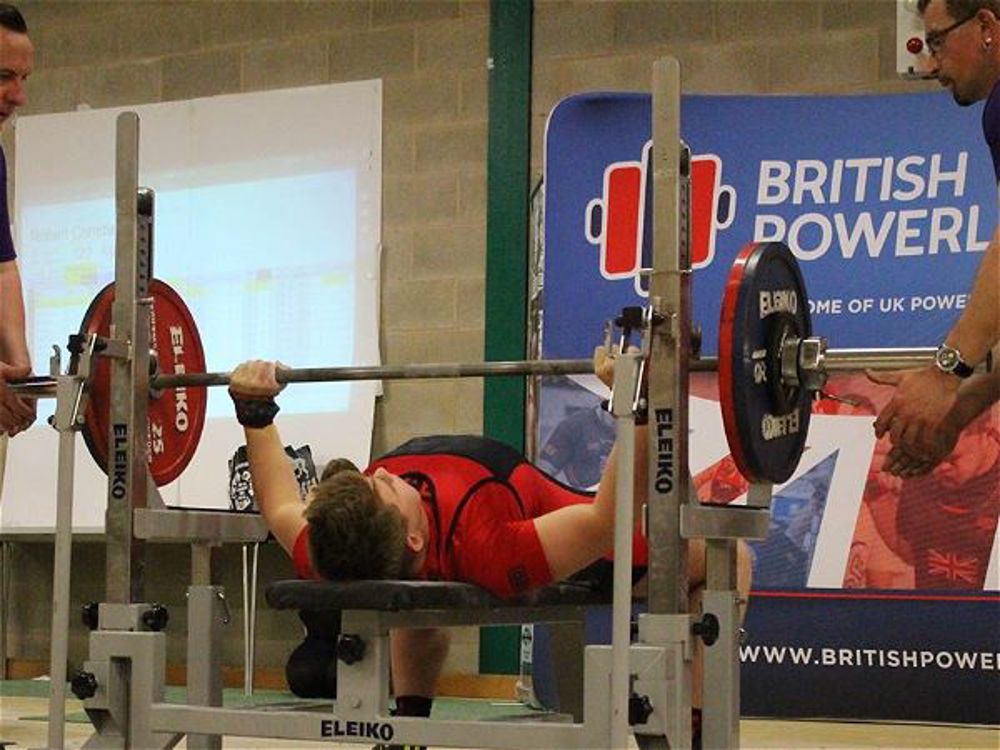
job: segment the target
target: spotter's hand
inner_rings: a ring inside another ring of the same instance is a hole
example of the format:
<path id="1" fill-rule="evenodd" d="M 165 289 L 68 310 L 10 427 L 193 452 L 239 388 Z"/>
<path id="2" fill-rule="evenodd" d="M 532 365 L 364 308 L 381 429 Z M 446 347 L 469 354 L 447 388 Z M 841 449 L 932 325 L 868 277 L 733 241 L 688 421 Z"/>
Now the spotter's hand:
<path id="1" fill-rule="evenodd" d="M 0 432 L 13 436 L 28 429 L 36 418 L 36 400 L 19 397 L 6 385 L 6 381 L 25 378 L 30 375 L 31 369 L 28 365 L 20 366 L 13 365 L 0 361 Z"/>
<path id="2" fill-rule="evenodd" d="M 885 372 L 867 372 L 869 379 L 876 383 L 895 386 L 896 390 L 891 400 L 881 411 L 873 425 L 877 438 L 889 433 L 893 447 L 898 447 L 912 458 L 936 463 L 940 458 L 940 432 L 949 413 L 955 404 L 960 381 L 955 376 L 941 372 L 934 367 L 926 367 L 914 370 Z"/>

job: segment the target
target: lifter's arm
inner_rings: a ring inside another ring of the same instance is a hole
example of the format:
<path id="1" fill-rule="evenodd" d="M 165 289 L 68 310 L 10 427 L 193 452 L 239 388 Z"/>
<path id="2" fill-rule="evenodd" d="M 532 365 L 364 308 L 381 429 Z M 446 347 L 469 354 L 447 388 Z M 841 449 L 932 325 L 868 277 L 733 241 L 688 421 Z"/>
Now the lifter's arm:
<path id="1" fill-rule="evenodd" d="M 620 447 L 616 444 L 611 451 L 602 474 L 594 502 L 590 504 L 572 505 L 556 510 L 535 519 L 534 524 L 554 580 L 559 580 L 574 573 L 611 551 L 614 545 L 614 531 L 617 473 Z M 644 426 L 635 428 L 633 503 L 633 517 L 638 518 L 642 506 L 645 501 L 647 488 L 647 460 L 648 430 Z M 595 354 L 595 372 L 605 383 L 609 383 L 613 367 L 613 357 L 599 347 Z"/>
<path id="2" fill-rule="evenodd" d="M 610 552 L 614 545 L 614 535 L 617 469 L 619 450 L 617 444 L 611 451 L 593 503 L 566 506 L 534 519 L 534 524 L 554 581 L 570 576 Z M 640 427 L 636 429 L 635 451 L 636 459 L 633 502 L 634 517 L 638 518 L 638 511 L 645 499 L 646 427 Z"/>
<path id="3" fill-rule="evenodd" d="M 304 505 L 300 496 L 299 487 L 276 426 L 272 424 L 262 428 L 244 427 L 248 459 L 254 492 L 263 517 L 270 531 L 289 555 L 293 552 L 295 542 L 306 523 L 303 514 Z M 263 400 L 272 399 L 281 389 L 275 378 L 276 367 L 274 362 L 250 361 L 240 365 L 231 375 L 229 391 L 236 398 Z"/>

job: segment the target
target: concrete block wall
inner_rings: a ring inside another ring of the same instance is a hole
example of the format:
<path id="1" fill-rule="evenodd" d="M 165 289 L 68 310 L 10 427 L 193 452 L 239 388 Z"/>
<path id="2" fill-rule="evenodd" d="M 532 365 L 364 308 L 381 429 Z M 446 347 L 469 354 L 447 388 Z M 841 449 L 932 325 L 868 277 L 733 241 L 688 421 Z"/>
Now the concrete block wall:
<path id="1" fill-rule="evenodd" d="M 483 359 L 483 298 L 485 262 L 486 60 L 488 53 L 488 3 L 483 0 L 305 0 L 221 0 L 145 2 L 26 0 L 20 4 L 36 48 L 36 69 L 30 80 L 26 115 L 145 103 L 373 78 L 383 78 L 383 262 L 382 349 L 385 362 L 466 361 Z M 388 383 L 377 407 L 374 452 L 380 453 L 415 434 L 431 432 L 477 432 L 481 430 L 481 381 Z M 48 607 L 15 605 L 8 624 L 10 658 L 45 659 L 48 651 Z M 47 602 L 51 556 L 26 543 L 15 556 L 14 601 Z M 301 630 L 294 615 L 266 611 L 260 613 L 258 665 L 281 666 Z M 178 597 L 172 603 L 179 650 L 171 646 L 171 659 L 182 658 L 184 605 L 182 582 L 188 579 L 186 555 L 152 554 L 176 574 Z M 456 630 L 450 672 L 475 672 L 478 664 L 477 629 Z M 103 577 L 103 563 L 82 565 L 87 571 L 74 588 L 75 604 L 101 594 L 89 579 Z M 280 555 L 266 556 L 264 576 L 288 577 L 291 571 Z M 241 638 L 227 639 L 227 661 L 237 665 L 242 658 Z M 73 660 L 83 659 L 83 630 L 74 617 Z M 239 576 L 229 580 L 233 608 L 242 609 Z M 149 581 L 149 594 L 170 600 L 169 590 Z M 13 162 L 11 137 L 4 140 Z M 99 552 L 82 552 L 86 561 Z"/>
<path id="2" fill-rule="evenodd" d="M 937 87 L 933 82 L 900 81 L 895 72 L 895 0 L 625 0 L 606 2 L 591 0 L 539 0 L 535 6 L 534 41 L 533 129 L 532 140 L 534 174 L 540 175 L 545 122 L 549 112 L 563 98 L 575 92 L 590 90 L 648 91 L 652 62 L 662 55 L 672 55 L 681 62 L 683 93 L 722 94 L 843 94 L 909 92 Z"/>
<path id="3" fill-rule="evenodd" d="M 385 362 L 472 361 L 483 357 L 489 3 L 484 0 L 21 0 L 36 48 L 36 70 L 30 81 L 27 114 L 71 111 L 81 106 L 108 107 L 380 77 L 384 80 L 382 349 Z M 929 85 L 896 81 L 893 50 L 894 0 L 535 0 L 532 178 L 539 178 L 546 115 L 562 97 L 581 90 L 647 90 L 652 60 L 664 54 L 676 55 L 682 62 L 685 91 L 708 93 L 850 93 L 913 90 Z M 482 431 L 481 381 L 389 382 L 377 407 L 374 451 L 381 452 L 417 433 Z M 50 546 L 22 543 L 13 549 L 13 607 L 7 624 L 11 658 L 46 660 L 48 654 Z M 300 633 L 295 615 L 260 611 L 258 666 L 281 666 Z M 183 587 L 188 579 L 187 556 L 155 552 L 157 575 L 150 594 L 173 603 L 178 634 L 183 631 Z M 83 548 L 74 593 L 77 603 L 101 595 L 104 557 L 99 550 Z M 475 672 L 477 663 L 476 629 L 458 631 L 448 672 Z M 287 563 L 270 549 L 262 562 L 262 579 L 288 576 Z M 229 568 L 226 578 L 237 623 L 240 617 L 239 575 Z M 227 639 L 226 661 L 238 666 L 243 655 L 239 637 Z M 83 660 L 83 627 L 74 622 L 72 661 Z M 182 660 L 183 635 L 171 643 L 171 660 Z M 239 566 L 238 552 L 225 553 L 231 567 Z"/>
<path id="4" fill-rule="evenodd" d="M 226 0 L 129 2 L 26 0 L 21 6 L 36 46 L 36 70 L 30 82 L 28 114 L 164 101 L 380 77 L 384 83 L 384 252 L 383 355 L 387 362 L 481 359 L 485 226 L 486 60 L 488 53 L 488 4 L 483 0 Z M 379 408 L 375 449 L 380 452 L 421 431 L 477 431 L 481 426 L 480 382 L 411 388 L 388 384 Z"/>

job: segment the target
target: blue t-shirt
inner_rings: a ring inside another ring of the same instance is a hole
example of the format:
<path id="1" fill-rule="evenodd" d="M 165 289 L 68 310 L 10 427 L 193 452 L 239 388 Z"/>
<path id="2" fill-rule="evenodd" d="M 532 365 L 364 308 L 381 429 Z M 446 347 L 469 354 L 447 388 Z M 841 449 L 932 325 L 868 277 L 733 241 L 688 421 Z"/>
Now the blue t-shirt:
<path id="1" fill-rule="evenodd" d="M 990 148 L 997 180 L 1000 184 L 1000 80 L 993 88 L 986 102 L 983 112 L 982 124 L 985 138 Z"/>
<path id="2" fill-rule="evenodd" d="M 0 149 L 0 262 L 6 262 L 16 259 L 16 254 L 12 238 L 11 232 L 7 198 L 7 172 L 6 161 L 2 149 Z"/>

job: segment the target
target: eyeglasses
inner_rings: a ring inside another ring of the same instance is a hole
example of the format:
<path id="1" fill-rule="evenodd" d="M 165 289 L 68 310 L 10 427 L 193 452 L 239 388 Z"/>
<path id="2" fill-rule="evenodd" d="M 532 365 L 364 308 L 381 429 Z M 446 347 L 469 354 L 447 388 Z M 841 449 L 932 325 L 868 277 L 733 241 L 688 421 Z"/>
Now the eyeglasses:
<path id="1" fill-rule="evenodd" d="M 929 54 L 936 56 L 942 48 L 947 37 L 951 32 L 976 17 L 975 13 L 962 19 L 943 29 L 931 31 L 926 34 L 925 39 Z"/>

